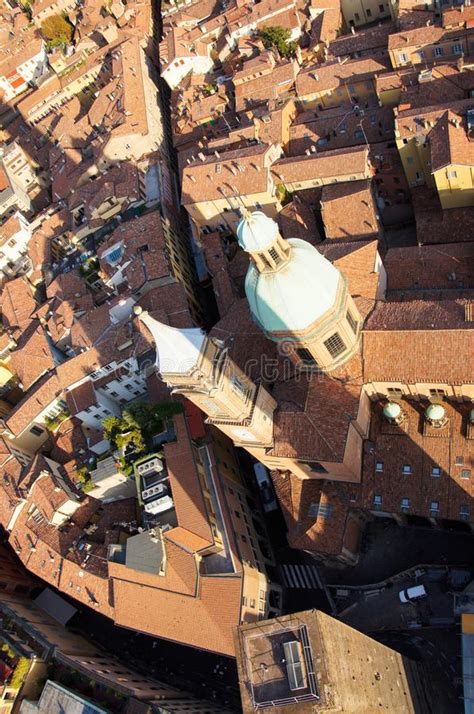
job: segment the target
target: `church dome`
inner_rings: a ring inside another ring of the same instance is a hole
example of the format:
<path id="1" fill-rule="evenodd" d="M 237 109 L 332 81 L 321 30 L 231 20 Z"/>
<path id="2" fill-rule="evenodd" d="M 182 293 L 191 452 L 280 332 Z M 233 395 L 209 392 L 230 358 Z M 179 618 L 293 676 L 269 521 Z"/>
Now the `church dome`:
<path id="1" fill-rule="evenodd" d="M 237 237 L 240 247 L 247 252 L 252 253 L 257 253 L 265 250 L 276 240 L 278 233 L 278 224 L 261 211 L 255 211 L 242 217 L 237 227 Z"/>
<path id="2" fill-rule="evenodd" d="M 292 249 L 288 260 L 276 270 L 259 272 L 255 265 L 250 264 L 246 277 L 245 286 L 246 293 L 252 315 L 266 333 L 303 331 L 335 306 L 340 276 L 339 271 L 310 244 L 300 239 L 289 239 L 287 242 Z M 276 229 L 276 223 L 265 217 Z"/>

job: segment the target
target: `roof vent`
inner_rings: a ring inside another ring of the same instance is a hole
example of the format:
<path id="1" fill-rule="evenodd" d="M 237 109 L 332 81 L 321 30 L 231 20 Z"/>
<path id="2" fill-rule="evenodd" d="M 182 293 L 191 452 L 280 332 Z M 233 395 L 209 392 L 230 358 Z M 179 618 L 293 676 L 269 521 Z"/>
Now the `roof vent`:
<path id="1" fill-rule="evenodd" d="M 425 411 L 425 417 L 428 423 L 432 426 L 436 428 L 440 428 L 444 427 L 448 423 L 448 419 L 445 408 L 440 404 L 430 404 Z"/>
<path id="2" fill-rule="evenodd" d="M 389 401 L 383 408 L 383 414 L 386 419 L 389 423 L 396 424 L 401 424 L 405 417 L 405 415 L 399 403 L 391 402 Z"/>

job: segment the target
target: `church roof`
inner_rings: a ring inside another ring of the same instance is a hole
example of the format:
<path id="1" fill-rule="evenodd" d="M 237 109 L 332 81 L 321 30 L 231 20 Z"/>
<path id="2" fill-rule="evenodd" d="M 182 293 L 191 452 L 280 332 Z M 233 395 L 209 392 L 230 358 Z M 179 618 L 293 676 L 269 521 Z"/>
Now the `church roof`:
<path id="1" fill-rule="evenodd" d="M 340 276 L 339 271 L 312 246 L 308 243 L 299 239 L 290 239 L 291 252 L 289 260 L 275 271 L 265 271 L 260 273 L 254 265 L 250 265 L 247 274 L 245 288 L 251 311 L 257 321 L 267 333 L 301 331 L 306 329 L 335 305 Z"/>

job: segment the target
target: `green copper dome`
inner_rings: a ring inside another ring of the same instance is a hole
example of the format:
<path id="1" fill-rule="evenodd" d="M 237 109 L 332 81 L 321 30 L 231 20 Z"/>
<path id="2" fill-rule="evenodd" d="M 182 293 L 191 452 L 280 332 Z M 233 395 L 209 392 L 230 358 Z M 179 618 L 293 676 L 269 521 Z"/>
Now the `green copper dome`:
<path id="1" fill-rule="evenodd" d="M 298 239 L 289 239 L 287 242 L 291 248 L 291 253 L 287 262 L 277 270 L 261 272 L 252 264 L 249 265 L 245 283 L 246 294 L 253 317 L 269 337 L 273 338 L 272 333 L 289 333 L 303 331 L 333 308 L 336 302 L 340 276 L 339 271 L 308 242 Z"/>
<path id="2" fill-rule="evenodd" d="M 391 419 L 395 419 L 399 417 L 401 413 L 401 408 L 399 404 L 392 402 L 388 402 L 383 409 L 383 413 L 386 418 Z"/>
<path id="3" fill-rule="evenodd" d="M 430 420 L 435 421 L 443 419 L 445 415 L 445 411 L 444 407 L 440 404 L 430 404 L 425 411 L 425 416 Z"/>

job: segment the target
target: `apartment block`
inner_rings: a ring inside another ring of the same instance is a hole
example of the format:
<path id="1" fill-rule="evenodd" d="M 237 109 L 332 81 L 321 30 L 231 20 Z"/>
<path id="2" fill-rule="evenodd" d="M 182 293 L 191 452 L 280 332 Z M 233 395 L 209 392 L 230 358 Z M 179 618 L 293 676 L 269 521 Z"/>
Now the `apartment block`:
<path id="1" fill-rule="evenodd" d="M 396 118 L 396 139 L 401 159 L 409 185 L 414 186 L 426 185 L 437 190 L 440 202 L 443 208 L 452 208 L 472 205 L 473 195 L 472 169 L 474 158 L 474 145 L 471 139 L 472 111 L 470 99 L 423 109 L 417 109 L 398 112 Z"/>

